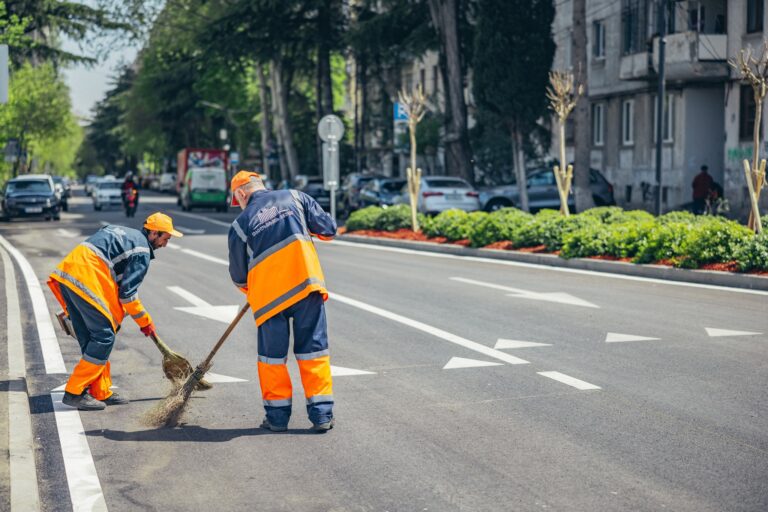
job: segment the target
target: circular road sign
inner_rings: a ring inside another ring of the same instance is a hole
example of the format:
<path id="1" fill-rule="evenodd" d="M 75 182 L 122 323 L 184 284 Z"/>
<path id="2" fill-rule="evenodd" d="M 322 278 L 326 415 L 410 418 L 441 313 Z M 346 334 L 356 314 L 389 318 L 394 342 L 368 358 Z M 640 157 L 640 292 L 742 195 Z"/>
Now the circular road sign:
<path id="1" fill-rule="evenodd" d="M 344 125 L 340 118 L 334 115 L 327 115 L 322 118 L 318 124 L 318 135 L 324 142 L 328 142 L 331 139 L 339 141 L 344 133 Z"/>

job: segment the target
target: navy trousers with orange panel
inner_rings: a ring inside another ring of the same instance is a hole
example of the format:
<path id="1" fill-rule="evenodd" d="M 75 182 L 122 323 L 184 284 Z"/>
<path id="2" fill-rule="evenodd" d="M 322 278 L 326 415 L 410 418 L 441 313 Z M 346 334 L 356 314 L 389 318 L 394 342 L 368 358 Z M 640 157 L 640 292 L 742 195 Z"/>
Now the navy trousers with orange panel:
<path id="1" fill-rule="evenodd" d="M 65 388 L 67 392 L 78 395 L 87 389 L 92 396 L 99 400 L 104 400 L 112 395 L 109 357 L 115 341 L 115 333 L 109 320 L 99 311 L 66 287 L 62 285 L 61 294 L 67 305 L 67 311 L 72 322 L 82 353 L 82 358 L 75 367 Z"/>
<path id="2" fill-rule="evenodd" d="M 258 368 L 263 400 L 267 418 L 273 426 L 287 426 L 291 414 L 292 396 L 292 386 L 286 364 L 290 340 L 291 318 L 293 322 L 294 352 L 299 368 L 305 395 L 307 411 L 310 421 L 314 424 L 326 423 L 333 418 L 333 401 L 326 319 L 323 296 L 316 291 L 300 301 L 265 321 L 258 329 Z"/>

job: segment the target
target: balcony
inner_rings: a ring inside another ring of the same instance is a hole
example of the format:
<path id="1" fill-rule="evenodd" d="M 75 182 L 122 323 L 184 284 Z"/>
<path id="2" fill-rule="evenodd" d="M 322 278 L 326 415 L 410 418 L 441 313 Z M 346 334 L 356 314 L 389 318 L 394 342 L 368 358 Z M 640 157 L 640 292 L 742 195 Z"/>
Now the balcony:
<path id="1" fill-rule="evenodd" d="M 667 80 L 702 81 L 727 78 L 729 74 L 727 60 L 727 34 L 705 34 L 693 31 L 688 31 L 666 35 L 666 55 L 665 60 Z M 653 41 L 653 51 L 651 63 L 655 74 L 658 70 L 659 54 L 659 38 L 655 37 Z"/>

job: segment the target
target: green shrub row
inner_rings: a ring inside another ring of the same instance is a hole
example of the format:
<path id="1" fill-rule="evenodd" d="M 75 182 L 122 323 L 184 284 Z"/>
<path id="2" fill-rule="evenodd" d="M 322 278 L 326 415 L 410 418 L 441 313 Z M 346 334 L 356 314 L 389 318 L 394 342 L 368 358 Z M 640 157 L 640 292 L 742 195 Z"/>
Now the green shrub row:
<path id="1" fill-rule="evenodd" d="M 509 241 L 517 248 L 543 246 L 548 251 L 559 251 L 563 258 L 601 256 L 628 258 L 637 263 L 650 263 L 662 260 L 684 268 L 697 268 L 708 263 L 737 262 L 741 270 L 768 270 L 768 215 L 761 219 L 767 231 L 755 237 L 746 227 L 722 217 L 694 215 L 688 212 L 672 212 L 657 218 L 645 211 L 625 211 L 618 207 L 598 207 L 566 218 L 553 210 L 544 210 L 534 215 L 512 208 L 505 208 L 492 213 L 449 210 L 434 217 L 418 216 L 423 233 L 431 237 L 445 237 L 448 241 L 468 240 L 471 247 L 483 247 L 498 241 Z M 391 231 L 411 227 L 410 207 L 405 204 L 387 208 L 370 207 L 354 212 L 346 222 L 348 232 L 369 229 Z"/>

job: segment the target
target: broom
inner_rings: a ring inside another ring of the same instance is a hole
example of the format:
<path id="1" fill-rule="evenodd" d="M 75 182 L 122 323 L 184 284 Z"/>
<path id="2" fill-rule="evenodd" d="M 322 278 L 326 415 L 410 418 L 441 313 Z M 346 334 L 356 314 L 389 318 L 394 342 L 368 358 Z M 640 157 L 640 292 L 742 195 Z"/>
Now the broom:
<path id="1" fill-rule="evenodd" d="M 179 354 L 170 349 L 157 334 L 152 334 L 151 338 L 163 356 L 162 364 L 163 372 L 168 379 L 175 384 L 186 379 L 193 373 L 193 369 L 189 361 Z M 213 386 L 202 378 L 197 384 L 196 389 L 201 390 L 211 389 Z"/>
<path id="2" fill-rule="evenodd" d="M 200 363 L 194 371 L 181 386 L 175 385 L 165 400 L 146 414 L 143 419 L 145 424 L 156 427 L 166 426 L 171 427 L 178 425 L 192 392 L 201 381 L 205 374 L 211 366 L 212 359 L 249 307 L 247 302 L 240 310 L 215 345 L 204 361 Z"/>

